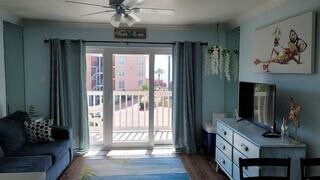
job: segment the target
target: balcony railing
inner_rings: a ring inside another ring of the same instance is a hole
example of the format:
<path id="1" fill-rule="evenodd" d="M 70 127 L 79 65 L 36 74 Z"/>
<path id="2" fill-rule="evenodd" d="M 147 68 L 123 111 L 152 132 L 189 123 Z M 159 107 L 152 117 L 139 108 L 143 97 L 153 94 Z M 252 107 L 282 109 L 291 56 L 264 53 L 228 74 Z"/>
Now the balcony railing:
<path id="1" fill-rule="evenodd" d="M 149 91 L 113 91 L 113 130 L 116 131 L 148 130 L 149 124 Z M 171 115 L 172 113 L 171 101 L 172 103 L 172 91 L 164 91 L 160 90 L 154 92 L 154 127 L 155 131 L 160 130 L 171 130 L 171 125 L 172 119 Z M 103 91 L 88 91 L 89 113 L 90 131 L 102 131 L 103 127 Z"/>

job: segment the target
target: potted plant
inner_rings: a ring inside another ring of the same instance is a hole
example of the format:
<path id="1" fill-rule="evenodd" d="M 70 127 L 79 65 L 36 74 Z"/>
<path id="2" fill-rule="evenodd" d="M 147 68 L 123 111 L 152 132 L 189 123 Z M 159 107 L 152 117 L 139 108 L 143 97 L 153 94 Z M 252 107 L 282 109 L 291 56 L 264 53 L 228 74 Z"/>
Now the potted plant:
<path id="1" fill-rule="evenodd" d="M 148 109 L 148 99 L 144 96 L 143 96 L 140 101 L 139 104 L 139 111 L 149 110 Z M 141 86 L 142 91 L 147 91 L 149 90 L 149 86 L 146 84 L 145 84 Z"/>

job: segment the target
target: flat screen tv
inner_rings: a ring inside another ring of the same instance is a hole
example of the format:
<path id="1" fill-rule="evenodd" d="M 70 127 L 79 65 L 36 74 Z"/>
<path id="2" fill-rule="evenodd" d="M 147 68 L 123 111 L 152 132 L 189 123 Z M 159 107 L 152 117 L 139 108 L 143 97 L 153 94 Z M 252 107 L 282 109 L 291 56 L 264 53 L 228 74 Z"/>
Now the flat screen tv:
<path id="1" fill-rule="evenodd" d="M 239 99 L 238 103 L 239 113 L 239 117 L 252 122 L 274 133 L 275 127 L 275 117 L 276 95 L 276 86 L 272 84 L 255 83 L 249 82 L 239 82 Z"/>

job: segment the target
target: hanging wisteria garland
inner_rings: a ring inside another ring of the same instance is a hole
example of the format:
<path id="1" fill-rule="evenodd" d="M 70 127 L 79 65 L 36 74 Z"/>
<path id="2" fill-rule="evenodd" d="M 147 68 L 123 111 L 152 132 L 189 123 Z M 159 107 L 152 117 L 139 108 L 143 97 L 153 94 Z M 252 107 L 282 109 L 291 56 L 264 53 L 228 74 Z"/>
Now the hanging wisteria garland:
<path id="1" fill-rule="evenodd" d="M 239 69 L 239 51 L 238 49 L 234 49 L 232 52 L 234 53 L 232 53 L 233 55 L 233 59 L 234 61 L 232 70 L 234 78 L 234 81 L 238 81 L 238 77 L 239 71 L 238 73 Z"/>
<path id="2" fill-rule="evenodd" d="M 234 70 L 238 68 L 231 68 L 231 53 L 229 49 L 222 48 L 221 46 L 213 46 L 209 48 L 208 47 L 208 52 L 206 56 L 205 67 L 205 76 L 215 75 L 219 75 L 220 79 L 226 78 L 227 81 L 231 81 L 231 73 L 237 76 L 237 72 Z M 233 54 L 235 55 L 235 59 L 237 59 L 237 50 L 235 50 Z"/>

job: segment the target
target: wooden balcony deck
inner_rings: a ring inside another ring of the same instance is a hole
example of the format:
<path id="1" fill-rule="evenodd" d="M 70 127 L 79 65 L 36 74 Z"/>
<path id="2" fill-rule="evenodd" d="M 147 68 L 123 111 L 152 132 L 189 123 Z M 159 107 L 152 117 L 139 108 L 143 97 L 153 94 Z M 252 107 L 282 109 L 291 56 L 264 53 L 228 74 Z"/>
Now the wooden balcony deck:
<path id="1" fill-rule="evenodd" d="M 148 140 L 148 132 L 146 131 L 140 130 L 136 131 L 132 130 L 133 131 L 126 130 L 128 131 L 117 131 L 113 132 L 113 141 L 114 143 L 131 142 L 144 142 Z M 158 130 L 154 132 L 155 134 L 155 143 L 164 144 L 172 144 L 172 131 L 170 130 Z M 102 145 L 103 143 L 103 136 L 101 132 L 97 131 L 95 132 L 90 132 L 90 143 L 93 145 Z"/>

